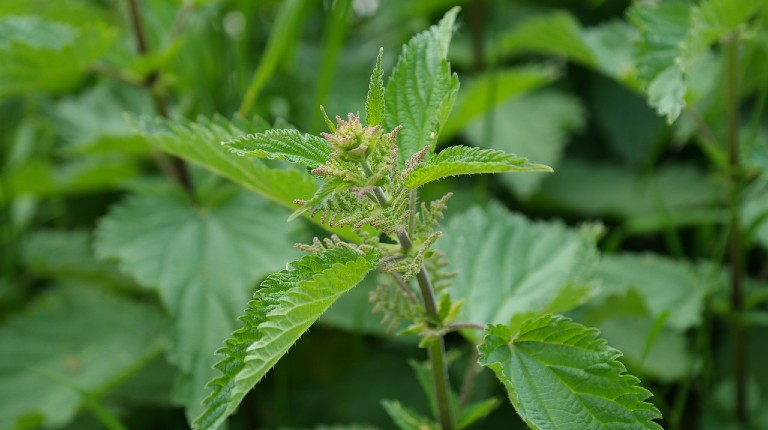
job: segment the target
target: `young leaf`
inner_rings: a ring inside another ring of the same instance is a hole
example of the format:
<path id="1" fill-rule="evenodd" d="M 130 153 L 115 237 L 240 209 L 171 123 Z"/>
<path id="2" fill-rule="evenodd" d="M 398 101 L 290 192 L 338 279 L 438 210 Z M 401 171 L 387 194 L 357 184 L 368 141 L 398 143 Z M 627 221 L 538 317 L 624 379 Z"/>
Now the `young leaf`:
<path id="1" fill-rule="evenodd" d="M 436 180 L 451 176 L 487 173 L 514 172 L 553 172 L 550 167 L 543 165 L 529 162 L 526 158 L 491 149 L 484 149 L 462 146 L 454 146 L 445 149 L 411 171 L 406 180 L 406 186 L 411 189 Z"/>
<path id="2" fill-rule="evenodd" d="M 385 89 L 383 81 L 383 71 L 381 65 L 381 61 L 383 53 L 383 48 L 381 48 L 377 57 L 376 65 L 371 75 L 366 103 L 366 116 L 365 121 L 368 126 L 380 125 L 384 122 L 385 108 Z"/>
<path id="3" fill-rule="evenodd" d="M 461 309 L 461 320 L 508 324 L 520 314 L 535 315 L 552 312 L 564 312 L 582 303 L 592 295 L 590 283 L 594 282 L 598 259 L 594 229 L 585 228 L 579 231 L 554 222 L 532 222 L 495 204 L 486 209 L 472 207 L 462 214 L 451 218 L 445 226 L 443 235 L 437 246 L 446 254 L 447 261 L 460 262 L 450 292 L 453 298 L 466 300 Z"/>
<path id="4" fill-rule="evenodd" d="M 40 296 L 23 311 L 4 320 L 0 333 L 0 429 L 31 428 L 23 423 L 35 422 L 34 428 L 58 428 L 69 422 L 83 404 L 82 392 L 90 394 L 103 393 L 162 350 L 163 315 L 156 307 L 95 288 L 67 286 L 54 288 Z"/>
<path id="5" fill-rule="evenodd" d="M 250 134 L 222 143 L 226 148 L 237 155 L 284 160 L 300 164 L 312 169 L 324 164 L 329 159 L 332 149 L 322 137 L 305 134 L 293 129 L 271 129 L 262 133 Z"/>
<path id="6" fill-rule="evenodd" d="M 248 133 L 256 133 L 265 131 L 269 125 L 262 121 L 230 121 L 218 115 L 210 119 L 201 116 L 194 122 L 183 120 L 173 121 L 158 119 L 144 119 L 140 121 L 144 139 L 153 146 L 191 162 L 198 164 L 213 172 L 223 176 L 284 206 L 294 209 L 296 205 L 292 201 L 298 198 L 308 198 L 314 194 L 316 186 L 313 179 L 307 172 L 299 170 L 270 168 L 259 160 L 252 160 L 234 156 L 223 147 L 220 142 L 230 140 Z"/>
<path id="7" fill-rule="evenodd" d="M 192 425 L 197 429 L 216 429 L 235 410 L 243 398 L 317 319 L 344 293 L 357 285 L 376 264 L 377 258 L 375 252 L 361 253 L 348 247 L 335 247 L 318 254 L 306 256 L 288 265 L 287 269 L 269 276 L 254 295 L 254 299 L 249 303 L 244 316 L 240 318 L 245 325 L 233 333 L 219 353 L 225 356 L 215 367 L 223 374 L 209 383 L 214 392 L 204 401 L 205 410 Z"/>
<path id="8" fill-rule="evenodd" d="M 619 351 L 610 347 L 599 337 L 597 329 L 590 329 L 561 316 L 546 315 L 523 324 L 517 334 L 504 325 L 493 325 L 486 331 L 484 342 L 479 348 L 481 365 L 491 368 L 507 390 L 511 402 L 521 417 L 531 428 L 544 429 L 575 430 L 617 428 L 628 430 L 661 429 L 653 420 L 661 418 L 659 411 L 650 403 L 645 401 L 652 393 L 638 385 L 639 379 L 625 373 L 625 368 L 618 359 L 622 355 Z"/>
<path id="9" fill-rule="evenodd" d="M 296 254 L 294 250 L 268 244 L 291 242 L 293 226 L 284 222 L 288 212 L 241 190 L 223 187 L 213 196 L 216 201 L 201 201 L 194 206 L 181 196 L 171 193 L 160 193 L 149 196 L 134 196 L 117 205 L 101 222 L 97 230 L 96 251 L 102 257 L 113 257 L 119 260 L 121 269 L 147 288 L 155 289 L 170 315 L 171 341 L 169 358 L 181 370 L 175 395 L 187 408 L 187 414 L 191 419 L 200 412 L 200 402 L 206 395 L 204 384 L 216 375 L 212 367 L 217 360 L 212 353 L 224 338 L 236 328 L 236 319 L 256 282 L 267 274 L 279 268 Z"/>
<path id="10" fill-rule="evenodd" d="M 413 154 L 430 144 L 434 151 L 436 138 L 446 120 L 459 86 L 458 78 L 455 73 L 451 73 L 450 66 L 446 59 L 456 17 L 459 9 L 454 7 L 443 18 L 438 25 L 413 37 L 404 47 L 386 87 L 384 128 L 389 131 L 400 125 L 404 126 L 398 136 L 398 154 L 401 167 Z"/>

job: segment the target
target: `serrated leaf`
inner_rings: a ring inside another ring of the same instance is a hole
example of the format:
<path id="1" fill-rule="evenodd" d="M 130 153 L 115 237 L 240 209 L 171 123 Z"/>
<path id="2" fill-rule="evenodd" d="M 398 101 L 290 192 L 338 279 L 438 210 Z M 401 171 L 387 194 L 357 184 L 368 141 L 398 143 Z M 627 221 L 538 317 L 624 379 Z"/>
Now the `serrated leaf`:
<path id="1" fill-rule="evenodd" d="M 622 360 L 635 374 L 647 376 L 659 381 L 672 382 L 690 378 L 696 371 L 698 358 L 693 357 L 684 332 L 667 327 L 659 327 L 659 323 L 667 314 L 655 318 L 648 309 L 645 297 L 634 288 L 616 292 L 602 301 L 590 301 L 586 306 L 579 320 L 586 324 L 598 328 L 605 339 L 613 346 L 622 351 L 623 355 Z"/>
<path id="2" fill-rule="evenodd" d="M 527 158 L 491 149 L 484 149 L 462 146 L 454 146 L 445 149 L 422 164 L 409 173 L 406 182 L 406 186 L 411 189 L 416 188 L 427 183 L 450 176 L 489 173 L 514 172 L 552 172 L 552 169 L 544 165 L 529 162 Z"/>
<path id="3" fill-rule="evenodd" d="M 505 325 L 492 325 L 486 332 L 484 342 L 479 348 L 481 365 L 491 368 L 507 390 L 511 402 L 523 420 L 533 429 L 580 430 L 618 428 L 626 430 L 641 429 L 662 429 L 654 420 L 662 418 L 659 412 L 651 403 L 645 401 L 652 394 L 640 386 L 637 378 L 625 373 L 625 368 L 618 359 L 622 355 L 619 351 L 610 347 L 599 337 L 596 329 L 590 329 L 561 316 L 546 315 L 526 322 L 516 334 Z"/>
<path id="4" fill-rule="evenodd" d="M 578 100 L 567 94 L 551 90 L 543 90 L 522 95 L 499 107 L 489 114 L 491 117 L 480 118 L 470 124 L 465 130 L 466 136 L 474 146 L 523 155 L 528 158 L 549 166 L 556 170 L 568 140 L 568 133 L 578 130 L 584 125 L 584 112 Z M 505 175 L 500 177 L 501 181 L 512 189 L 519 196 L 526 197 L 533 193 L 547 176 L 543 175 Z"/>
<path id="5" fill-rule="evenodd" d="M 280 160 L 285 160 L 303 165 L 311 169 L 316 168 L 326 163 L 330 157 L 332 150 L 330 146 L 322 137 L 305 134 L 293 129 L 271 129 L 261 133 L 249 134 L 222 143 L 226 148 L 237 155 Z"/>
<path id="6" fill-rule="evenodd" d="M 381 66 L 381 62 L 383 53 L 383 47 L 378 54 L 375 67 L 370 78 L 369 87 L 365 105 L 366 113 L 365 121 L 368 126 L 380 125 L 384 122 L 385 114 L 385 89 L 383 79 L 383 71 Z"/>
<path id="7" fill-rule="evenodd" d="M 458 77 L 451 72 L 449 64 L 446 59 L 458 8 L 452 8 L 443 18 L 439 24 L 413 37 L 403 48 L 397 63 L 387 84 L 385 95 L 385 106 L 384 129 L 391 130 L 400 124 L 403 128 L 398 135 L 398 154 L 401 166 L 414 154 L 429 144 L 434 152 L 437 136 L 446 120 L 459 86 Z"/>
<path id="8" fill-rule="evenodd" d="M 241 190 L 228 194 L 226 188 L 218 190 L 215 203 L 202 201 L 196 207 L 178 194 L 160 193 L 150 196 L 133 196 L 115 206 L 101 222 L 97 230 L 96 249 L 99 256 L 119 259 L 121 269 L 146 287 L 157 290 L 163 304 L 170 313 L 172 343 L 168 358 L 179 367 L 180 373 L 175 397 L 187 407 L 187 415 L 192 418 L 199 413 L 200 402 L 205 396 L 204 384 L 216 374 L 212 367 L 216 360 L 213 352 L 224 338 L 236 328 L 236 319 L 254 286 L 260 278 L 280 267 L 296 253 L 291 248 L 277 245 L 291 242 L 292 227 L 285 223 L 287 212 Z"/>
<path id="9" fill-rule="evenodd" d="M 690 6 L 685 2 L 672 1 L 653 4 L 635 3 L 627 15 L 641 33 L 637 57 L 638 77 L 648 96 L 649 102 L 661 115 L 665 115 L 668 123 L 674 122 L 686 105 L 685 97 L 687 89 L 683 72 L 677 61 L 681 45 L 686 38 L 690 28 Z"/>
<path id="10" fill-rule="evenodd" d="M 230 121 L 215 115 L 212 119 L 200 117 L 194 122 L 184 120 L 172 121 L 157 119 L 144 119 L 140 124 L 145 133 L 144 137 L 152 146 L 204 167 L 270 199 L 284 206 L 295 209 L 294 199 L 306 199 L 313 195 L 316 187 L 313 179 L 307 172 L 299 170 L 271 168 L 259 160 L 251 160 L 231 154 L 221 145 L 221 141 L 227 141 L 249 133 L 264 132 L 269 126 L 263 121 Z"/>
<path id="11" fill-rule="evenodd" d="M 586 301 L 593 294 L 589 284 L 594 281 L 598 257 L 595 243 L 597 234 L 591 229 L 576 230 L 554 222 L 532 222 L 519 215 L 511 213 L 499 205 L 493 204 L 485 210 L 474 206 L 460 215 L 450 218 L 445 225 L 443 236 L 437 245 L 458 273 L 449 292 L 453 298 L 466 300 L 461 309 L 459 320 L 480 322 L 509 324 L 517 314 L 535 315 L 555 311 L 551 307 L 557 305 L 557 312 L 564 312 Z"/>
<path id="12" fill-rule="evenodd" d="M 244 316 L 240 318 L 245 325 L 233 333 L 219 353 L 226 357 L 215 366 L 223 375 L 212 380 L 209 384 L 213 391 L 204 403 L 205 410 L 195 421 L 193 426 L 197 429 L 217 429 L 237 407 L 244 397 L 255 385 L 277 362 L 308 328 L 344 293 L 357 285 L 376 264 L 378 258 L 374 252 L 363 254 L 348 247 L 336 247 L 315 255 L 308 255 L 292 263 L 284 270 L 269 276 L 254 295 L 254 299 L 249 303 Z"/>
<path id="13" fill-rule="evenodd" d="M 89 288 L 69 286 L 54 288 L 34 301 L 24 310 L 8 318 L 0 330 L 0 399 L 0 429 L 27 428 L 22 423 L 37 422 L 36 426 L 57 427 L 64 425 L 74 417 L 83 402 L 79 391 L 94 395 L 102 393 L 161 350 L 162 314 L 158 308 L 107 292 Z"/>

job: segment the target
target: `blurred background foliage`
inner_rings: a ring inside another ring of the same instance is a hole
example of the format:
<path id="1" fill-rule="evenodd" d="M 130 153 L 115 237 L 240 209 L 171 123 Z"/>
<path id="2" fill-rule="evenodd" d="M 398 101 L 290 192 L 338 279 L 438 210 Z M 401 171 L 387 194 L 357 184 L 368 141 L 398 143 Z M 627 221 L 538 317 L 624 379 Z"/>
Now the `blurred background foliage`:
<path id="1" fill-rule="evenodd" d="M 735 313 L 729 300 L 726 252 L 730 207 L 726 182 L 723 49 L 701 50 L 695 58 L 681 58 L 686 72 L 682 98 L 676 80 L 650 96 L 661 117 L 648 105 L 644 91 L 658 74 L 665 46 L 675 46 L 688 33 L 690 3 L 676 0 L 654 10 L 622 0 L 426 1 L 338 0 L 140 0 L 4 0 L 0 5 L 0 399 L 0 429 L 187 428 L 198 407 L 216 348 L 231 330 L 258 281 L 298 255 L 290 244 L 309 241 L 320 230 L 304 221 L 285 224 L 289 212 L 204 170 L 153 150 L 145 133 L 147 118 L 252 117 L 318 134 L 325 128 L 317 106 L 334 115 L 361 111 L 377 49 L 384 47 L 384 70 L 392 69 L 401 45 L 458 3 L 463 9 L 449 58 L 462 83 L 457 103 L 440 137 L 442 145 L 460 144 L 502 149 L 554 167 L 554 175 L 506 175 L 442 181 L 423 191 L 427 197 L 455 191 L 445 225 L 448 233 L 474 225 L 478 236 L 497 247 L 494 263 L 461 274 L 455 283 L 481 302 L 489 290 L 473 291 L 471 282 L 495 282 L 494 269 L 508 266 L 511 285 L 540 271 L 566 274 L 591 292 L 569 316 L 600 329 L 609 343 L 623 351 L 628 370 L 642 378 L 670 429 L 739 429 L 733 418 L 734 387 L 731 325 L 746 326 L 750 368 L 745 377 L 753 428 L 768 429 L 768 373 L 760 360 L 768 352 L 767 213 L 765 101 L 768 84 L 767 6 L 752 9 L 739 52 L 742 166 L 747 178 L 738 213 L 744 227 L 745 307 Z M 374 280 L 346 295 L 245 400 L 229 428 L 315 428 L 315 424 L 360 424 L 344 428 L 395 428 L 379 399 L 395 399 L 425 415 L 429 406 L 412 371 L 423 357 L 411 339 L 391 337 L 367 303 Z M 471 376 L 476 353 L 456 336 L 451 371 L 455 382 Z M 524 428 L 510 407 L 500 407 L 474 428 Z M 478 375 L 468 398 L 506 397 L 487 371 Z M 451 259 L 472 256 L 448 235 L 439 246 Z M 566 244 L 574 245 L 572 257 L 538 261 Z M 463 309 L 470 315 L 491 311 L 479 305 Z M 538 222 L 507 216 L 510 210 Z"/>

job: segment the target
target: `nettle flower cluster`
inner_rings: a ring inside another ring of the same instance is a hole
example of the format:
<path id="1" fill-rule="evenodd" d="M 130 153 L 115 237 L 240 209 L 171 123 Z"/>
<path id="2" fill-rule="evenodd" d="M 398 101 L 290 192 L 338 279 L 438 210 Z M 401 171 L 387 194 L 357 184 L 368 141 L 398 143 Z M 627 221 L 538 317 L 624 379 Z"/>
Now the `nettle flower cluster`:
<path id="1" fill-rule="evenodd" d="M 383 311 L 392 328 L 402 319 L 413 320 L 424 314 L 417 297 L 406 283 L 424 267 L 432 275 L 437 292 L 441 292 L 450 284 L 449 280 L 454 274 L 443 271 L 447 264 L 441 259 L 443 254 L 431 248 L 442 233 L 436 230 L 452 192 L 435 202 L 417 204 L 416 189 L 409 189 L 406 185 L 407 176 L 423 162 L 430 149 L 429 145 L 411 157 L 402 169 L 398 165 L 397 135 L 400 125 L 385 134 L 381 125 L 362 125 L 359 115 L 349 113 L 346 120 L 337 115 L 335 124 L 325 116 L 330 133 L 320 133 L 332 150 L 327 162 L 311 170 L 312 174 L 325 180 L 313 197 L 307 200 L 294 200 L 303 207 L 296 213 L 309 212 L 310 217 L 319 217 L 319 221 L 332 227 L 350 226 L 362 239 L 360 244 L 347 243 L 335 235 L 323 241 L 315 238 L 312 244 L 298 244 L 297 248 L 308 252 L 317 253 L 336 246 L 345 246 L 365 251 L 375 247 L 381 255 L 379 263 L 381 272 L 391 275 L 389 280 L 385 280 L 370 296 L 377 310 Z M 443 295 L 442 302 L 449 302 L 448 295 Z M 383 241 L 379 234 L 387 238 Z"/>

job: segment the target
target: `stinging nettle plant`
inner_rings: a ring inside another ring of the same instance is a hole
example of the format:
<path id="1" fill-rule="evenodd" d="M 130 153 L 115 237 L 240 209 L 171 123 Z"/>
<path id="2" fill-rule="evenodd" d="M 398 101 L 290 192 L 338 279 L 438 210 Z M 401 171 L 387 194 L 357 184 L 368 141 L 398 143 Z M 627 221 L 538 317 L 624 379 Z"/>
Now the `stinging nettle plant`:
<path id="1" fill-rule="evenodd" d="M 501 172 L 549 172 L 550 168 L 501 151 L 454 145 L 436 153 L 437 138 L 456 97 L 460 85 L 446 58 L 458 9 L 454 8 L 435 26 L 411 39 L 405 47 L 385 87 L 380 51 L 370 80 L 364 118 L 352 113 L 331 121 L 323 110 L 329 132 L 314 137 L 291 129 L 272 129 L 223 142 L 230 151 L 240 156 L 285 160 L 307 169 L 322 183 L 310 197 L 293 201 L 299 206 L 289 219 L 305 216 L 335 232 L 330 237 L 297 247 L 308 254 L 266 278 L 241 317 L 242 325 L 218 352 L 225 357 L 215 366 L 222 374 L 209 383 L 212 392 L 203 404 L 205 410 L 193 424 L 196 429 L 217 429 L 236 409 L 244 397 L 302 335 L 338 298 L 361 282 L 370 272 L 379 271 L 385 281 L 372 295 L 376 307 L 383 310 L 388 317 L 408 322 L 402 333 L 418 335 L 428 353 L 427 392 L 436 415 L 433 419 L 421 417 L 392 401 L 383 404 L 400 428 L 439 428 L 445 430 L 463 428 L 486 415 L 497 404 L 493 401 L 461 406 L 449 383 L 444 335 L 454 331 L 483 330 L 482 342 L 478 344 L 479 364 L 491 369 L 507 390 L 510 402 L 531 429 L 655 429 L 661 413 L 646 400 L 650 395 L 617 359 L 622 354 L 597 337 L 597 331 L 558 315 L 534 313 L 531 318 L 507 324 L 462 320 L 459 313 L 465 301 L 450 292 L 451 270 L 462 271 L 461 261 L 453 261 L 449 271 L 443 254 L 432 247 L 442 234 L 438 226 L 451 194 L 431 202 L 419 201 L 418 187 L 449 176 Z"/>

